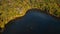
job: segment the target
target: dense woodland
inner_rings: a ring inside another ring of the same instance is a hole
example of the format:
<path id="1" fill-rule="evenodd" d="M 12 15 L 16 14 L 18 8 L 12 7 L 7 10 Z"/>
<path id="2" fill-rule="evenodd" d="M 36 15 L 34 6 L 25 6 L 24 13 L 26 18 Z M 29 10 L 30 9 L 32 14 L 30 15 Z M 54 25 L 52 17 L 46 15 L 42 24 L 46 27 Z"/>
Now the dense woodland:
<path id="1" fill-rule="evenodd" d="M 27 11 L 28 10 L 34 8 L 39 9 L 48 13 L 51 15 L 56 16 L 54 17 L 60 18 L 60 1 L 59 3 L 60 0 L 0 0 L 0 27 L 3 28 L 4 28 L 5 23 L 6 24 L 11 20 L 17 18 L 15 17 L 19 17 L 24 16 Z"/>

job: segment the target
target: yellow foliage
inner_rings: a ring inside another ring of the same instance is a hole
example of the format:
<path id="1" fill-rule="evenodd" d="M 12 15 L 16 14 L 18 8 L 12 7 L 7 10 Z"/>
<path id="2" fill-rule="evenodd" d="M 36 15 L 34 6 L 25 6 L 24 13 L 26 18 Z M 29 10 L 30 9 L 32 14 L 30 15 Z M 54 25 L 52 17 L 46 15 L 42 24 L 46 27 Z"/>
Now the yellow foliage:
<path id="1" fill-rule="evenodd" d="M 57 17 L 60 17 L 60 6 L 57 4 L 60 4 L 58 0 L 0 0 L 0 15 L 1 13 L 0 18 L 0 27 L 3 28 L 4 28 L 5 25 L 11 20 L 17 18 L 15 17 L 20 17 L 24 16 L 27 11 L 28 10 L 34 8 L 36 8 L 44 11 L 45 7 L 46 8 L 50 10 L 48 11 L 51 15 L 55 15 Z M 56 13 L 57 15 L 54 14 Z"/>

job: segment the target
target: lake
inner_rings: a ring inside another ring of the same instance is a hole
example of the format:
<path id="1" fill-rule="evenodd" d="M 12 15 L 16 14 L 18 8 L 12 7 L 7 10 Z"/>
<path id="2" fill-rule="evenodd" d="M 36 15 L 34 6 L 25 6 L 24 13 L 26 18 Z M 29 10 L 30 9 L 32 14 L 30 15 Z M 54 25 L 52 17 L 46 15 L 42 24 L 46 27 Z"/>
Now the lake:
<path id="1" fill-rule="evenodd" d="M 60 20 L 58 20 L 51 16 L 47 14 L 42 12 L 39 10 L 29 10 L 23 17 L 15 19 L 11 21 L 6 25 L 6 29 L 4 30 L 3 34 L 60 34 Z"/>

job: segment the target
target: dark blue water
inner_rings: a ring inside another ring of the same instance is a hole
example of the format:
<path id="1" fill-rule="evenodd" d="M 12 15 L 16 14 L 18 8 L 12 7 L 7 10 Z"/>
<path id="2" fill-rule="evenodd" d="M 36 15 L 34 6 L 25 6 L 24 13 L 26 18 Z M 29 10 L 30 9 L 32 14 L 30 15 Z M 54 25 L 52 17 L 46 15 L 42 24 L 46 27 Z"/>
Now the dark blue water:
<path id="1" fill-rule="evenodd" d="M 26 15 L 21 18 L 19 18 L 9 22 L 6 26 L 6 28 L 4 32 L 2 33 L 5 34 L 60 34 L 60 20 L 57 20 L 51 16 L 44 13 L 40 12 L 40 10 L 31 10 L 27 12 Z"/>

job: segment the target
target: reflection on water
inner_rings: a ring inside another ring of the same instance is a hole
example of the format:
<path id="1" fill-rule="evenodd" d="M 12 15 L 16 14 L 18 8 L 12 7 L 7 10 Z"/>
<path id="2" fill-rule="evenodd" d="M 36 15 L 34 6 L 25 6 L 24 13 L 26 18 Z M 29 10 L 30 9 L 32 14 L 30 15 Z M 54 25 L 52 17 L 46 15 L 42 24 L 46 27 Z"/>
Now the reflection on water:
<path id="1" fill-rule="evenodd" d="M 21 18 L 19 18 L 9 22 L 6 26 L 6 28 L 4 32 L 2 33 L 5 34 L 41 34 L 46 33 L 51 34 L 49 33 L 54 34 L 54 33 L 58 34 L 60 31 L 60 20 L 57 20 L 50 16 L 44 13 L 40 12 L 40 10 L 29 10 L 26 14 L 26 15 Z"/>

